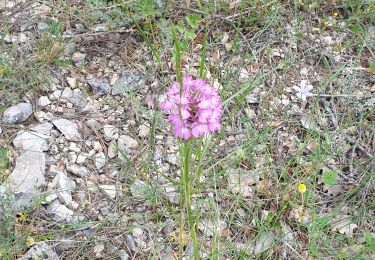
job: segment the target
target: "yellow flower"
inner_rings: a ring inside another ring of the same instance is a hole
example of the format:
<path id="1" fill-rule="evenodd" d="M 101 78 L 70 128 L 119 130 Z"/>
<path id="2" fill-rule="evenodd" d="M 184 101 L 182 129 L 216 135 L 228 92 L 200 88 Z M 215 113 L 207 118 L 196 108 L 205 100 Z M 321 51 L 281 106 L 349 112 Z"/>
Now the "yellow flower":
<path id="1" fill-rule="evenodd" d="M 29 237 L 31 236 L 27 237 L 26 241 L 26 245 L 29 246 L 33 245 L 35 242 L 33 238 L 34 237 Z"/>
<path id="2" fill-rule="evenodd" d="M 307 189 L 305 184 L 301 183 L 303 184 L 299 184 L 298 189 L 299 192 L 303 194 L 304 193 L 305 193 Z"/>
<path id="3" fill-rule="evenodd" d="M 338 12 L 333 12 L 333 16 L 336 17 L 338 16 Z"/>

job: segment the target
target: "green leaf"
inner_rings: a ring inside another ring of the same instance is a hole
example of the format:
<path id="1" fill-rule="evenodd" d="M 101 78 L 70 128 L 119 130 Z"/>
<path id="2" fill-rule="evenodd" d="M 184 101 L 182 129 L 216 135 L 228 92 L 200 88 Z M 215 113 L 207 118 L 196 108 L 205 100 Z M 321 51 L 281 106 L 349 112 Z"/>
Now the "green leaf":
<path id="1" fill-rule="evenodd" d="M 334 171 L 328 171 L 323 174 L 323 181 L 325 185 L 331 186 L 336 184 L 337 182 L 338 173 Z"/>
<path id="2" fill-rule="evenodd" d="M 331 217 L 327 215 L 328 216 L 323 216 L 318 218 L 316 221 L 317 224 L 320 229 L 324 229 L 328 224 L 331 218 Z"/>
<path id="3" fill-rule="evenodd" d="M 371 72 L 375 73 L 375 60 L 372 60 L 369 64 L 369 68 Z"/>
<path id="4" fill-rule="evenodd" d="M 185 33 L 186 37 L 192 40 L 193 39 L 195 38 L 195 34 L 194 30 L 187 30 Z"/>
<path id="5" fill-rule="evenodd" d="M 3 168 L 7 168 L 9 160 L 8 159 L 8 155 L 7 157 L 8 152 L 8 148 L 4 147 L 1 147 L 0 150 L 0 169 Z"/>
<path id="6" fill-rule="evenodd" d="M 179 32 L 179 33 L 183 34 L 185 30 L 184 25 L 185 24 L 181 21 L 179 21 L 176 26 L 176 27 Z"/>
<path id="7" fill-rule="evenodd" d="M 375 253 L 375 236 L 368 232 L 367 231 L 364 235 L 365 240 L 369 250 L 373 253 Z"/>
<path id="8" fill-rule="evenodd" d="M 199 21 L 202 18 L 197 14 L 189 14 L 191 15 L 187 15 L 185 18 L 188 24 L 192 29 L 196 29 Z"/>

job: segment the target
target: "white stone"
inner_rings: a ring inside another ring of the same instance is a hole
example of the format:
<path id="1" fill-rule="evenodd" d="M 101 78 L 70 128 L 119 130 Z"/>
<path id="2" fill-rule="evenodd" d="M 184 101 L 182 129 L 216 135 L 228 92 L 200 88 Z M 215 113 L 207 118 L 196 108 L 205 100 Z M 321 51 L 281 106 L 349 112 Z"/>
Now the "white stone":
<path id="1" fill-rule="evenodd" d="M 106 158 L 104 153 L 102 152 L 100 152 L 96 154 L 94 158 L 95 160 L 95 165 L 98 170 L 104 167 L 106 163 Z"/>
<path id="2" fill-rule="evenodd" d="M 139 137 L 144 138 L 149 136 L 150 132 L 150 127 L 146 125 L 141 125 L 139 128 L 138 135 Z"/>
<path id="3" fill-rule="evenodd" d="M 125 143 L 127 147 L 132 148 L 136 148 L 138 146 L 138 142 L 134 139 L 131 137 L 126 135 L 122 135 L 121 137 L 120 135 L 121 140 Z"/>
<path id="4" fill-rule="evenodd" d="M 60 101 L 63 103 L 65 103 L 73 96 L 73 92 L 72 89 L 67 87 L 68 88 L 65 88 L 62 92 L 60 97 Z"/>
<path id="5" fill-rule="evenodd" d="M 117 194 L 116 190 L 116 186 L 115 185 L 103 184 L 101 185 L 99 185 L 99 189 L 103 191 L 109 198 L 114 199 L 115 199 Z"/>
<path id="6" fill-rule="evenodd" d="M 19 199 L 16 205 L 20 207 L 25 207 L 31 204 L 33 200 L 34 196 L 39 195 L 39 189 L 45 185 L 45 176 L 44 178 L 45 170 L 46 159 L 44 153 L 40 151 L 25 151 L 21 156 L 17 158 L 15 167 L 13 171 L 9 176 L 4 184 L 8 188 L 14 193 L 16 194 Z"/>
<path id="7" fill-rule="evenodd" d="M 83 153 L 79 153 L 81 154 L 78 154 L 76 162 L 78 164 L 83 164 L 85 161 L 87 157 L 87 155 Z"/>
<path id="8" fill-rule="evenodd" d="M 75 209 L 75 210 L 79 208 L 79 203 L 78 203 L 74 201 L 72 201 L 71 204 L 71 208 Z"/>
<path id="9" fill-rule="evenodd" d="M 72 109 L 73 108 L 73 104 L 71 102 L 67 102 L 66 105 L 67 108 Z"/>
<path id="10" fill-rule="evenodd" d="M 127 161 L 126 157 L 129 157 L 133 152 L 133 148 L 137 147 L 138 146 L 138 142 L 134 139 L 129 136 L 125 135 L 121 135 L 118 139 L 118 157 L 123 161 Z"/>
<path id="11" fill-rule="evenodd" d="M 81 149 L 77 147 L 77 144 L 73 142 L 71 142 L 69 146 L 69 151 L 72 151 L 77 153 L 81 152 Z"/>
<path id="12" fill-rule="evenodd" d="M 47 96 L 42 96 L 38 99 L 38 103 L 37 101 L 39 107 L 44 107 L 50 104 L 51 104 L 51 102 Z"/>
<path id="13" fill-rule="evenodd" d="M 77 176 L 82 178 L 87 177 L 91 174 L 90 173 L 88 169 L 84 166 L 79 165 L 75 164 L 68 164 L 66 167 L 67 171 Z"/>
<path id="14" fill-rule="evenodd" d="M 77 159 L 77 155 L 76 152 L 69 152 L 68 154 L 68 158 L 71 163 L 76 163 Z"/>
<path id="15" fill-rule="evenodd" d="M 60 99 L 60 98 L 62 94 L 62 90 L 60 90 L 58 89 L 54 91 L 50 96 L 50 100 L 52 100 L 52 101 Z"/>
<path id="16" fill-rule="evenodd" d="M 51 121 L 54 117 L 54 115 L 52 113 L 48 112 L 44 114 L 44 119 L 49 120 L 47 121 Z"/>
<path id="17" fill-rule="evenodd" d="M 110 159 L 114 158 L 117 154 L 117 149 L 115 145 L 116 145 L 116 141 L 114 140 L 112 140 L 109 145 L 108 148 L 108 156 Z"/>
<path id="18" fill-rule="evenodd" d="M 43 122 L 44 120 L 45 112 L 43 111 L 36 111 L 38 112 L 34 112 L 34 114 L 35 118 L 39 121 L 37 122 Z"/>
<path id="19" fill-rule="evenodd" d="M 81 136 L 79 132 L 78 131 L 78 127 L 72 122 L 66 119 L 60 118 L 58 119 L 54 119 L 52 122 L 65 137 L 69 140 L 80 140 L 81 138 Z"/>
<path id="20" fill-rule="evenodd" d="M 75 89 L 77 86 L 77 81 L 76 79 L 71 77 L 67 77 L 66 79 L 69 86 L 73 89 Z"/>
<path id="21" fill-rule="evenodd" d="M 71 220 L 73 215 L 73 211 L 68 208 L 64 205 L 63 205 L 57 200 L 51 203 L 52 204 L 47 207 L 47 212 L 48 216 L 52 218 L 52 220 L 56 221 L 57 222 L 67 221 Z"/>
<path id="22" fill-rule="evenodd" d="M 56 176 L 56 180 L 58 192 L 58 196 L 60 201 L 67 206 L 69 206 L 70 205 L 72 201 L 72 197 L 71 192 L 74 191 L 76 186 L 73 180 L 70 179 L 65 173 L 60 171 Z"/>
<path id="23" fill-rule="evenodd" d="M 104 125 L 103 128 L 104 134 L 104 138 L 105 136 L 106 140 L 109 140 L 118 138 L 118 135 L 119 129 L 112 125 Z"/>
<path id="24" fill-rule="evenodd" d="M 50 131 L 52 130 L 53 126 L 51 123 L 47 122 L 43 122 L 43 123 L 38 124 L 31 127 L 30 126 L 30 130 L 46 135 L 49 135 Z"/>
<path id="25" fill-rule="evenodd" d="M 96 120 L 92 119 L 88 119 L 86 122 L 87 127 L 94 131 L 94 130 L 98 130 L 100 126 L 100 125 Z"/>
<path id="26" fill-rule="evenodd" d="M 27 42 L 28 39 L 25 33 L 20 33 L 18 39 L 21 43 L 23 43 Z"/>
<path id="27" fill-rule="evenodd" d="M 82 61 L 86 58 L 86 54 L 78 52 L 75 52 L 72 56 L 72 61 L 75 63 L 77 63 Z"/>
<path id="28" fill-rule="evenodd" d="M 3 122 L 7 124 L 14 124 L 23 122 L 29 118 L 33 111 L 32 106 L 30 103 L 20 103 L 18 104 L 10 107 L 5 110 L 3 116 Z"/>
<path id="29" fill-rule="evenodd" d="M 94 150 L 99 152 L 103 150 L 103 149 L 99 141 L 95 141 L 93 144 L 93 146 Z"/>
<path id="30" fill-rule="evenodd" d="M 37 151 L 41 152 L 42 151 L 48 151 L 51 145 L 51 140 L 49 136 L 39 133 L 31 131 L 20 130 L 17 134 L 16 138 L 13 140 L 13 144 L 15 148 L 24 150 Z"/>
<path id="31" fill-rule="evenodd" d="M 49 246 L 46 242 L 42 241 L 34 245 L 20 258 L 18 258 L 22 260 L 29 259 L 41 259 L 41 256 L 43 256 L 43 259 L 57 260 L 61 258 L 56 254 L 56 253 L 51 246 Z"/>

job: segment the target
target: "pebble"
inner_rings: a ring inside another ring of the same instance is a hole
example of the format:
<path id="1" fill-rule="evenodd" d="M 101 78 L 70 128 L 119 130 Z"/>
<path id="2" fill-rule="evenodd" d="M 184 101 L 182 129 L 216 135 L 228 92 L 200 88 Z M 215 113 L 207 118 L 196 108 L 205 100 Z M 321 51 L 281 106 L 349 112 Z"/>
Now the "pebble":
<path id="1" fill-rule="evenodd" d="M 112 95 L 117 95 L 122 94 L 126 92 L 133 91 L 140 87 L 143 83 L 144 79 L 144 75 L 141 73 L 133 72 L 125 71 L 127 72 L 123 72 L 121 77 L 117 80 L 113 88 L 112 89 Z"/>
<path id="2" fill-rule="evenodd" d="M 70 98 L 71 97 L 73 96 L 73 92 L 72 89 L 67 87 L 68 88 L 65 88 L 62 92 L 60 97 L 60 101 L 63 103 L 66 103 Z"/>
<path id="3" fill-rule="evenodd" d="M 53 220 L 57 222 L 62 222 L 64 221 L 69 222 L 72 220 L 73 212 L 73 211 L 68 208 L 64 205 L 62 205 L 58 200 L 54 200 L 47 208 L 47 215 Z"/>
<path id="4" fill-rule="evenodd" d="M 72 122 L 66 119 L 60 118 L 56 119 L 55 118 L 52 122 L 65 137 L 69 140 L 77 140 L 81 139 L 81 136 L 78 130 L 78 127 Z"/>
<path id="5" fill-rule="evenodd" d="M 79 52 L 75 52 L 72 56 L 72 60 L 74 63 L 78 63 L 82 61 L 86 58 L 86 54 Z"/>
<path id="6" fill-rule="evenodd" d="M 96 154 L 94 158 L 95 160 L 95 165 L 98 170 L 104 167 L 106 163 L 106 158 L 104 153 L 102 152 L 100 152 Z"/>
<path id="7" fill-rule="evenodd" d="M 71 163 L 76 163 L 77 159 L 77 154 L 74 152 L 69 152 L 68 154 L 68 158 Z"/>
<path id="8" fill-rule="evenodd" d="M 168 162 L 174 165 L 178 165 L 179 164 L 176 154 L 168 154 L 167 159 Z"/>
<path id="9" fill-rule="evenodd" d="M 119 135 L 118 136 L 119 129 L 112 125 L 105 125 L 103 126 L 104 136 L 106 140 L 117 139 Z"/>
<path id="10" fill-rule="evenodd" d="M 46 159 L 45 154 L 39 151 L 25 151 L 21 156 L 17 158 L 16 165 L 14 169 L 5 182 L 4 185 L 17 195 L 18 199 L 16 206 L 21 208 L 29 206 L 32 202 L 35 196 L 39 194 L 39 188 L 43 187 L 46 184 L 44 175 L 45 171 Z"/>
<path id="11" fill-rule="evenodd" d="M 76 189 L 75 188 L 76 186 L 73 180 L 68 177 L 65 173 L 60 171 L 56 176 L 57 188 L 59 189 L 58 192 L 58 196 L 60 201 L 67 206 L 71 205 L 72 201 L 72 197 L 71 192 Z"/>
<path id="12" fill-rule="evenodd" d="M 71 142 L 69 146 L 69 151 L 72 151 L 77 153 L 81 152 L 81 149 L 77 147 L 77 144 L 73 142 Z"/>
<path id="13" fill-rule="evenodd" d="M 138 132 L 138 136 L 142 138 L 146 138 L 145 137 L 149 136 L 150 132 L 150 127 L 146 125 L 141 125 L 139 128 Z"/>
<path id="14" fill-rule="evenodd" d="M 51 104 L 51 102 L 47 96 L 41 96 L 38 100 L 37 102 L 39 107 L 44 107 L 50 104 Z"/>
<path id="15" fill-rule="evenodd" d="M 48 112 L 44 114 L 44 119 L 49 120 L 47 121 L 51 121 L 54 117 L 54 115 L 50 112 Z"/>
<path id="16" fill-rule="evenodd" d="M 33 111 L 32 106 L 30 103 L 20 103 L 18 104 L 10 107 L 5 110 L 3 116 L 3 122 L 7 124 L 14 124 L 23 122 L 27 120 L 31 115 Z"/>
<path id="17" fill-rule="evenodd" d="M 99 189 L 103 191 L 109 198 L 114 199 L 116 198 L 117 194 L 116 187 L 115 185 L 103 184 L 101 185 L 99 185 Z"/>
<path id="18" fill-rule="evenodd" d="M 77 86 L 77 82 L 76 78 L 68 77 L 67 76 L 66 80 L 69 86 L 73 89 L 75 89 Z"/>
<path id="19" fill-rule="evenodd" d="M 118 156 L 121 160 L 126 162 L 127 160 L 125 156 L 127 156 L 127 157 L 133 153 L 132 150 L 134 148 L 138 146 L 138 142 L 134 139 L 129 136 L 125 135 L 121 135 L 118 139 Z"/>
<path id="20" fill-rule="evenodd" d="M 76 161 L 77 164 L 83 164 L 85 161 L 87 157 L 86 154 L 82 153 L 81 153 L 79 154 L 78 155 Z"/>
<path id="21" fill-rule="evenodd" d="M 116 141 L 114 140 L 112 140 L 109 145 L 108 148 L 108 156 L 110 159 L 114 158 L 117 154 Z"/>
<path id="22" fill-rule="evenodd" d="M 95 151 L 100 152 L 103 150 L 103 149 L 99 141 L 96 141 L 93 143 L 93 147 Z"/>
<path id="23" fill-rule="evenodd" d="M 62 93 L 62 90 L 58 90 L 60 89 L 53 91 L 53 92 L 49 97 L 50 100 L 53 101 L 57 100 L 61 97 Z"/>
<path id="24" fill-rule="evenodd" d="M 67 102 L 66 105 L 67 108 L 72 109 L 73 108 L 73 104 L 71 102 Z"/>
<path id="25" fill-rule="evenodd" d="M 42 241 L 41 241 L 31 247 L 20 259 L 40 259 L 42 255 L 44 259 L 48 259 L 55 260 L 60 259 L 60 258 L 52 248 L 46 242 Z"/>
<path id="26" fill-rule="evenodd" d="M 15 148 L 23 150 L 37 151 L 41 152 L 42 151 L 48 151 L 50 147 L 52 142 L 50 137 L 46 135 L 37 132 L 31 131 L 20 130 L 17 134 L 16 138 L 13 140 L 13 144 Z"/>
<path id="27" fill-rule="evenodd" d="M 79 89 L 75 89 L 72 93 L 72 94 L 68 99 L 69 102 L 75 106 L 80 109 L 83 109 L 88 103 L 88 102 L 86 98 Z"/>
<path id="28" fill-rule="evenodd" d="M 97 96 L 101 96 L 107 94 L 111 89 L 110 84 L 109 86 L 108 80 L 104 79 L 92 79 L 88 81 L 88 83 L 91 87 L 94 95 Z"/>
<path id="29" fill-rule="evenodd" d="M 100 257 L 103 252 L 105 249 L 105 248 L 104 244 L 100 243 L 101 244 L 96 244 L 93 249 L 93 250 L 96 255 L 96 257 Z"/>
<path id="30" fill-rule="evenodd" d="M 75 176 L 82 177 L 80 178 L 88 177 L 90 174 L 89 170 L 84 166 L 75 164 L 67 164 L 66 166 L 66 170 L 71 173 L 75 175 Z"/>
<path id="31" fill-rule="evenodd" d="M 100 125 L 96 120 L 92 119 L 88 119 L 86 122 L 87 127 L 94 131 L 99 129 Z"/>

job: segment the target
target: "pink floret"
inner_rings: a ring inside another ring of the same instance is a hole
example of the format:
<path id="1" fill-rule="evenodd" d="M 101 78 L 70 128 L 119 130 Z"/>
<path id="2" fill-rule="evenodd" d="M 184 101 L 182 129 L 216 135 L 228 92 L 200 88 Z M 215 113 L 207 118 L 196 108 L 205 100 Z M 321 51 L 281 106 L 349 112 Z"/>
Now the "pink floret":
<path id="1" fill-rule="evenodd" d="M 215 88 L 202 79 L 194 79 L 190 76 L 185 76 L 183 80 L 182 91 L 180 94 L 180 87 L 178 83 L 173 83 L 171 88 L 167 92 L 167 100 L 161 103 L 160 107 L 164 112 L 169 113 L 168 120 L 173 125 L 175 137 L 176 136 L 186 140 L 192 137 L 199 138 L 211 132 L 219 131 L 221 129 L 220 120 L 223 110 L 220 97 Z"/>

